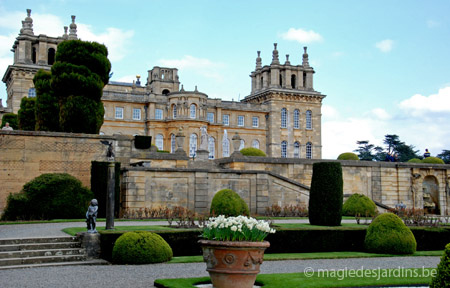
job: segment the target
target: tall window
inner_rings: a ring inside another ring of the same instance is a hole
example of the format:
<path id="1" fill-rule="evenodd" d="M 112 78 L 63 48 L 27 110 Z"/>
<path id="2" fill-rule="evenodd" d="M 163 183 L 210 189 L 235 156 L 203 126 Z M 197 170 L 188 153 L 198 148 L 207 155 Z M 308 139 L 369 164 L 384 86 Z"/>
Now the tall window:
<path id="1" fill-rule="evenodd" d="M 294 119 L 294 129 L 299 129 L 300 127 L 299 118 L 300 120 L 300 111 L 297 109 L 295 109 L 294 112 L 293 121 Z"/>
<path id="2" fill-rule="evenodd" d="M 239 150 L 241 150 L 245 148 L 245 142 L 242 138 L 240 141 L 240 145 Z"/>
<path id="3" fill-rule="evenodd" d="M 191 104 L 190 107 L 190 117 L 191 119 L 195 119 L 196 117 L 196 106 L 195 104 Z"/>
<path id="4" fill-rule="evenodd" d="M 309 141 L 306 145 L 306 158 L 308 159 L 312 159 L 312 143 L 310 142 Z"/>
<path id="5" fill-rule="evenodd" d="M 171 134 L 171 151 L 169 152 L 174 153 L 175 153 L 176 149 L 176 138 L 175 134 Z"/>
<path id="6" fill-rule="evenodd" d="M 133 120 L 141 120 L 141 109 L 137 108 L 133 108 Z"/>
<path id="7" fill-rule="evenodd" d="M 122 107 L 116 107 L 115 110 L 115 118 L 118 119 L 123 119 L 123 112 L 124 108 Z"/>
<path id="8" fill-rule="evenodd" d="M 162 134 L 158 134 L 156 135 L 155 144 L 159 151 L 160 150 L 164 150 L 164 139 Z"/>
<path id="9" fill-rule="evenodd" d="M 244 126 L 244 116 L 240 115 L 238 117 L 238 126 L 242 126 L 240 127 Z"/>
<path id="10" fill-rule="evenodd" d="M 223 158 L 224 157 L 229 157 L 230 155 L 230 143 L 228 139 L 224 139 L 222 143 Z"/>
<path id="11" fill-rule="evenodd" d="M 259 117 L 252 117 L 252 127 L 259 127 Z"/>
<path id="12" fill-rule="evenodd" d="M 175 105 L 173 105 L 173 119 L 176 119 L 177 117 L 177 106 Z"/>
<path id="13" fill-rule="evenodd" d="M 197 135 L 195 134 L 191 134 L 190 138 L 189 149 L 189 157 L 194 157 L 196 156 L 197 146 Z"/>
<path id="14" fill-rule="evenodd" d="M 208 112 L 207 115 L 207 121 L 210 123 L 214 123 L 214 113 L 210 112 Z"/>
<path id="15" fill-rule="evenodd" d="M 281 113 L 281 128 L 287 128 L 287 110 L 286 108 L 282 108 Z"/>
<path id="16" fill-rule="evenodd" d="M 28 96 L 29 98 L 33 98 L 36 97 L 36 92 L 35 88 L 29 88 L 28 92 Z"/>
<path id="17" fill-rule="evenodd" d="M 49 48 L 48 51 L 48 65 L 53 65 L 55 61 L 55 49 L 53 48 Z"/>
<path id="18" fill-rule="evenodd" d="M 283 158 L 287 158 L 287 143 L 286 141 L 282 141 L 281 144 L 281 157 Z"/>
<path id="19" fill-rule="evenodd" d="M 252 142 L 252 147 L 258 149 L 259 149 L 259 145 L 260 145 L 258 140 L 254 139 Z"/>
<path id="20" fill-rule="evenodd" d="M 214 159 L 215 157 L 215 139 L 213 137 L 209 137 L 208 145 L 209 151 L 209 157 L 207 158 L 211 159 Z"/>
<path id="21" fill-rule="evenodd" d="M 300 158 L 300 144 L 299 142 L 295 142 L 294 145 L 294 153 L 293 157 L 296 158 Z"/>
<path id="22" fill-rule="evenodd" d="M 162 120 L 163 118 L 163 110 L 161 109 L 155 109 L 155 119 L 158 120 Z"/>
<path id="23" fill-rule="evenodd" d="M 307 110 L 306 113 L 306 129 L 312 129 L 312 112 L 311 110 Z"/>
<path id="24" fill-rule="evenodd" d="M 294 75 L 291 75 L 291 86 L 294 90 L 296 87 L 296 75 L 292 74 Z"/>
<path id="25" fill-rule="evenodd" d="M 228 114 L 224 114 L 222 118 L 223 118 L 222 121 L 223 125 L 224 125 L 228 126 L 229 124 L 229 116 Z"/>

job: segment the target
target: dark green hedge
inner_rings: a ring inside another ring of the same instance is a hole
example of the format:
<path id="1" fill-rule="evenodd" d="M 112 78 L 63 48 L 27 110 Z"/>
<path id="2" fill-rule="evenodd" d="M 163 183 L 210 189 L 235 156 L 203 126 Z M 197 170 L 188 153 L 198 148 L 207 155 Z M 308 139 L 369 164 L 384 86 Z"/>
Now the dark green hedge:
<path id="1" fill-rule="evenodd" d="M 6 123 L 8 122 L 10 126 L 11 127 L 15 130 L 18 130 L 18 115 L 13 113 L 7 113 L 3 115 L 2 120 L 1 128 L 0 129 L 5 126 Z"/>
<path id="2" fill-rule="evenodd" d="M 328 227 L 309 229 L 284 229 L 278 228 L 276 234 L 269 234 L 266 240 L 270 242 L 270 247 L 265 251 L 268 253 L 297 253 L 320 252 L 343 251 L 365 251 L 364 244 L 367 226 L 361 225 L 361 227 L 352 228 L 342 227 Z M 195 230 L 165 231 L 156 231 L 172 248 L 174 256 L 186 256 L 201 255 L 202 251 L 197 242 L 201 232 L 199 228 Z M 417 241 L 417 251 L 424 251 L 443 250 L 446 244 L 450 242 L 450 228 L 433 228 L 413 227 L 411 229 Z M 116 231 L 101 231 L 101 257 L 107 260 L 111 260 L 113 247 L 116 239 L 126 232 Z"/>
<path id="3" fill-rule="evenodd" d="M 94 198 L 98 200 L 98 218 L 106 218 L 106 200 L 107 190 L 108 168 L 109 162 L 91 161 L 91 190 L 94 194 Z M 121 162 L 115 162 L 115 207 L 114 209 L 115 213 L 115 217 L 119 217 L 120 201 L 120 170 Z"/>
<path id="4" fill-rule="evenodd" d="M 134 138 L 135 142 L 134 143 L 136 149 L 148 149 L 152 146 L 151 145 L 152 136 L 144 136 L 136 135 Z"/>
<path id="5" fill-rule="evenodd" d="M 342 168 L 340 162 L 319 162 L 313 164 L 313 173 L 311 182 L 309 204 L 309 220 L 312 225 L 331 226 L 337 226 L 341 225 L 343 200 L 343 185 Z"/>

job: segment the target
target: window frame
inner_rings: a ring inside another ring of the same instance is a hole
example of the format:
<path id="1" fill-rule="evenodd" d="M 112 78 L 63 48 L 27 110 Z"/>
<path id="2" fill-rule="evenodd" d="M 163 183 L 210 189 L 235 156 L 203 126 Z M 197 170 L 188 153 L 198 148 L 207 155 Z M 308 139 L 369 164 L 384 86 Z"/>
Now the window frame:
<path id="1" fill-rule="evenodd" d="M 281 158 L 287 158 L 287 151 L 288 153 L 287 149 L 288 151 L 287 145 L 288 147 L 287 141 L 282 141 L 281 144 Z"/>
<path id="2" fill-rule="evenodd" d="M 293 119 L 293 123 L 294 125 L 293 124 L 294 129 L 300 129 L 300 111 L 299 109 L 295 109 L 294 112 Z"/>
<path id="3" fill-rule="evenodd" d="M 160 133 L 155 136 L 155 146 L 156 146 L 158 150 L 164 150 L 164 138 L 163 134 L 160 134 Z"/>
<path id="4" fill-rule="evenodd" d="M 214 120 L 215 114 L 214 112 L 207 112 L 207 121 L 212 124 L 213 122 L 214 124 Z"/>
<path id="5" fill-rule="evenodd" d="M 115 107 L 115 119 L 124 119 L 124 107 Z M 117 112 L 121 111 L 120 112 L 120 113 Z M 120 115 L 120 116 L 117 115 L 121 114 Z"/>
<path id="6" fill-rule="evenodd" d="M 312 130 L 312 112 L 311 110 L 307 110 L 306 113 L 306 125 L 305 125 L 307 130 Z"/>
<path id="7" fill-rule="evenodd" d="M 156 108 L 155 111 L 155 120 L 163 120 L 163 109 Z"/>
<path id="8" fill-rule="evenodd" d="M 141 112 L 142 112 L 140 108 L 133 108 L 132 119 L 135 120 L 141 120 Z M 136 112 L 137 110 L 138 112 L 139 117 L 134 117 L 137 115 Z"/>
<path id="9" fill-rule="evenodd" d="M 237 120 L 237 126 L 240 127 L 244 127 L 245 125 L 245 116 L 243 115 L 238 115 Z"/>
<path id="10" fill-rule="evenodd" d="M 229 126 L 230 123 L 229 118 L 230 120 L 230 115 L 228 114 L 223 114 L 222 117 L 222 124 L 225 126 Z M 225 120 L 226 118 L 226 122 Z"/>
<path id="11" fill-rule="evenodd" d="M 259 127 L 259 117 L 257 116 L 252 116 L 252 127 L 257 128 Z"/>
<path id="12" fill-rule="evenodd" d="M 306 158 L 308 159 L 312 159 L 312 148 L 313 150 L 312 144 L 311 142 L 307 142 L 306 145 Z"/>
<path id="13" fill-rule="evenodd" d="M 195 104 L 191 104 L 190 107 L 190 114 L 189 112 L 190 119 L 196 119 L 197 111 L 197 106 Z"/>
<path id="14" fill-rule="evenodd" d="M 281 128 L 287 128 L 287 110 L 286 108 L 282 108 L 281 111 Z"/>

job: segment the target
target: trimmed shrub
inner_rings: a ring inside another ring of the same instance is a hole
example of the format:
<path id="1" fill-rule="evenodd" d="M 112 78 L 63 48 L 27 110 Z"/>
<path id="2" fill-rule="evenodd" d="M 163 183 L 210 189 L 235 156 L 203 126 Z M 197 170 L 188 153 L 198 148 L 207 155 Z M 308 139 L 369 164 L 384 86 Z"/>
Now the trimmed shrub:
<path id="1" fill-rule="evenodd" d="M 10 194 L 7 199 L 7 204 L 3 214 L 1 218 L 2 221 L 8 220 L 12 221 L 19 220 L 26 220 L 30 219 L 30 212 L 29 214 L 30 209 L 29 205 L 30 202 L 27 196 L 23 193 L 17 193 L 15 194 Z"/>
<path id="2" fill-rule="evenodd" d="M 417 158 L 413 158 L 407 161 L 409 163 L 422 163 L 422 160 L 421 160 Z"/>
<path id="3" fill-rule="evenodd" d="M 18 121 L 19 129 L 22 130 L 31 131 L 35 131 L 36 121 L 35 114 L 36 98 L 29 98 L 25 97 L 21 99 L 20 109 L 18 111 Z"/>
<path id="4" fill-rule="evenodd" d="M 210 214 L 214 215 L 237 216 L 241 215 L 245 215 L 249 216 L 250 215 L 248 206 L 244 200 L 234 191 L 230 189 L 223 189 L 218 191 L 214 197 L 211 203 Z"/>
<path id="5" fill-rule="evenodd" d="M 18 128 L 18 115 L 17 115 L 13 113 L 5 113 L 2 118 L 2 122 L 1 127 L 4 127 L 7 122 L 8 122 L 10 127 L 11 127 L 15 130 L 19 129 Z"/>
<path id="6" fill-rule="evenodd" d="M 347 153 L 343 153 L 338 156 L 337 160 L 360 160 L 358 156 L 354 153 L 350 152 L 345 152 Z"/>
<path id="7" fill-rule="evenodd" d="M 256 148 L 248 147 L 250 148 L 244 148 L 239 151 L 245 156 L 255 156 L 264 157 L 268 156 L 261 150 Z"/>
<path id="8" fill-rule="evenodd" d="M 137 231 L 135 232 L 128 232 L 119 237 L 115 242 L 112 254 L 112 259 L 114 263 L 121 264 L 142 264 L 159 263 L 168 261 L 174 256 L 171 248 L 163 238 L 157 234 L 146 231 Z"/>
<path id="9" fill-rule="evenodd" d="M 309 216 L 309 221 L 311 225 L 332 226 L 337 226 L 341 225 L 343 200 L 343 187 L 342 168 L 340 163 L 336 162 L 319 162 L 313 164 L 313 172 L 310 190 L 309 207 L 308 206 Z"/>
<path id="10" fill-rule="evenodd" d="M 427 157 L 422 160 L 422 163 L 439 164 L 445 164 L 445 162 L 441 159 L 437 157 Z"/>
<path id="11" fill-rule="evenodd" d="M 375 216 L 377 213 L 377 208 L 374 202 L 369 198 L 367 196 L 356 193 L 348 198 L 343 205 L 343 216 L 353 216 L 357 215 L 364 216 Z"/>
<path id="12" fill-rule="evenodd" d="M 140 149 L 146 149 L 150 148 L 151 144 L 152 136 L 145 136 L 135 135 L 134 138 L 134 144 L 135 148 Z"/>
<path id="13" fill-rule="evenodd" d="M 368 227 L 365 239 L 365 246 L 368 251 L 374 253 L 401 254 L 412 254 L 416 251 L 417 243 L 413 234 L 411 231 L 398 216 L 392 213 L 386 213 L 378 216 Z"/>
<path id="14" fill-rule="evenodd" d="M 450 287 L 450 244 L 446 244 L 444 254 L 441 258 L 441 260 L 437 267 L 437 274 L 433 277 L 431 282 L 430 284 L 430 288 L 441 288 Z"/>
<path id="15" fill-rule="evenodd" d="M 82 183 L 76 178 L 66 173 L 56 174 L 42 174 L 24 185 L 23 190 L 29 200 L 32 204 L 29 211 L 32 219 L 52 219 L 59 218 L 64 219 L 85 218 L 85 213 L 88 206 L 89 202 L 94 196 L 92 192 L 87 188 L 82 186 Z"/>

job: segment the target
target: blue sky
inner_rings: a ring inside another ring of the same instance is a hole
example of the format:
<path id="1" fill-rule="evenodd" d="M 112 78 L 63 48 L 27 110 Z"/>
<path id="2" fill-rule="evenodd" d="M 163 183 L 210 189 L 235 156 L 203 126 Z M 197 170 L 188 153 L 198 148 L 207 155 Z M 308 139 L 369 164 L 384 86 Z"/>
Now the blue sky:
<path id="1" fill-rule="evenodd" d="M 450 150 L 450 17 L 450 1 L 418 1 L 412 0 L 366 1 L 355 0 L 277 1 L 195 1 L 88 1 L 82 0 L 18 1 L 0 0 L 0 69 L 2 74 L 13 61 L 13 54 L 10 50 L 25 17 L 27 8 L 31 8 L 35 34 L 63 35 L 63 27 L 70 24 L 72 15 L 76 15 L 79 39 L 104 43 L 109 49 L 114 81 L 132 81 L 138 73 L 145 82 L 148 70 L 155 66 L 178 67 L 181 82 L 186 90 L 194 90 L 196 86 L 211 98 L 241 99 L 250 93 L 250 74 L 255 68 L 256 51 L 260 50 L 263 64 L 270 64 L 273 43 L 277 43 L 281 61 L 289 53 L 291 64 L 300 64 L 304 46 L 308 46 L 309 62 L 315 68 L 314 88 L 328 96 L 323 100 L 322 119 L 323 158 L 334 159 L 340 154 L 357 148 L 356 140 L 367 140 L 380 146 L 385 134 L 398 134 L 400 139 L 422 151 L 428 147 L 434 156 L 444 149 Z M 6 103 L 6 86 L 2 83 L 0 97 Z"/>

